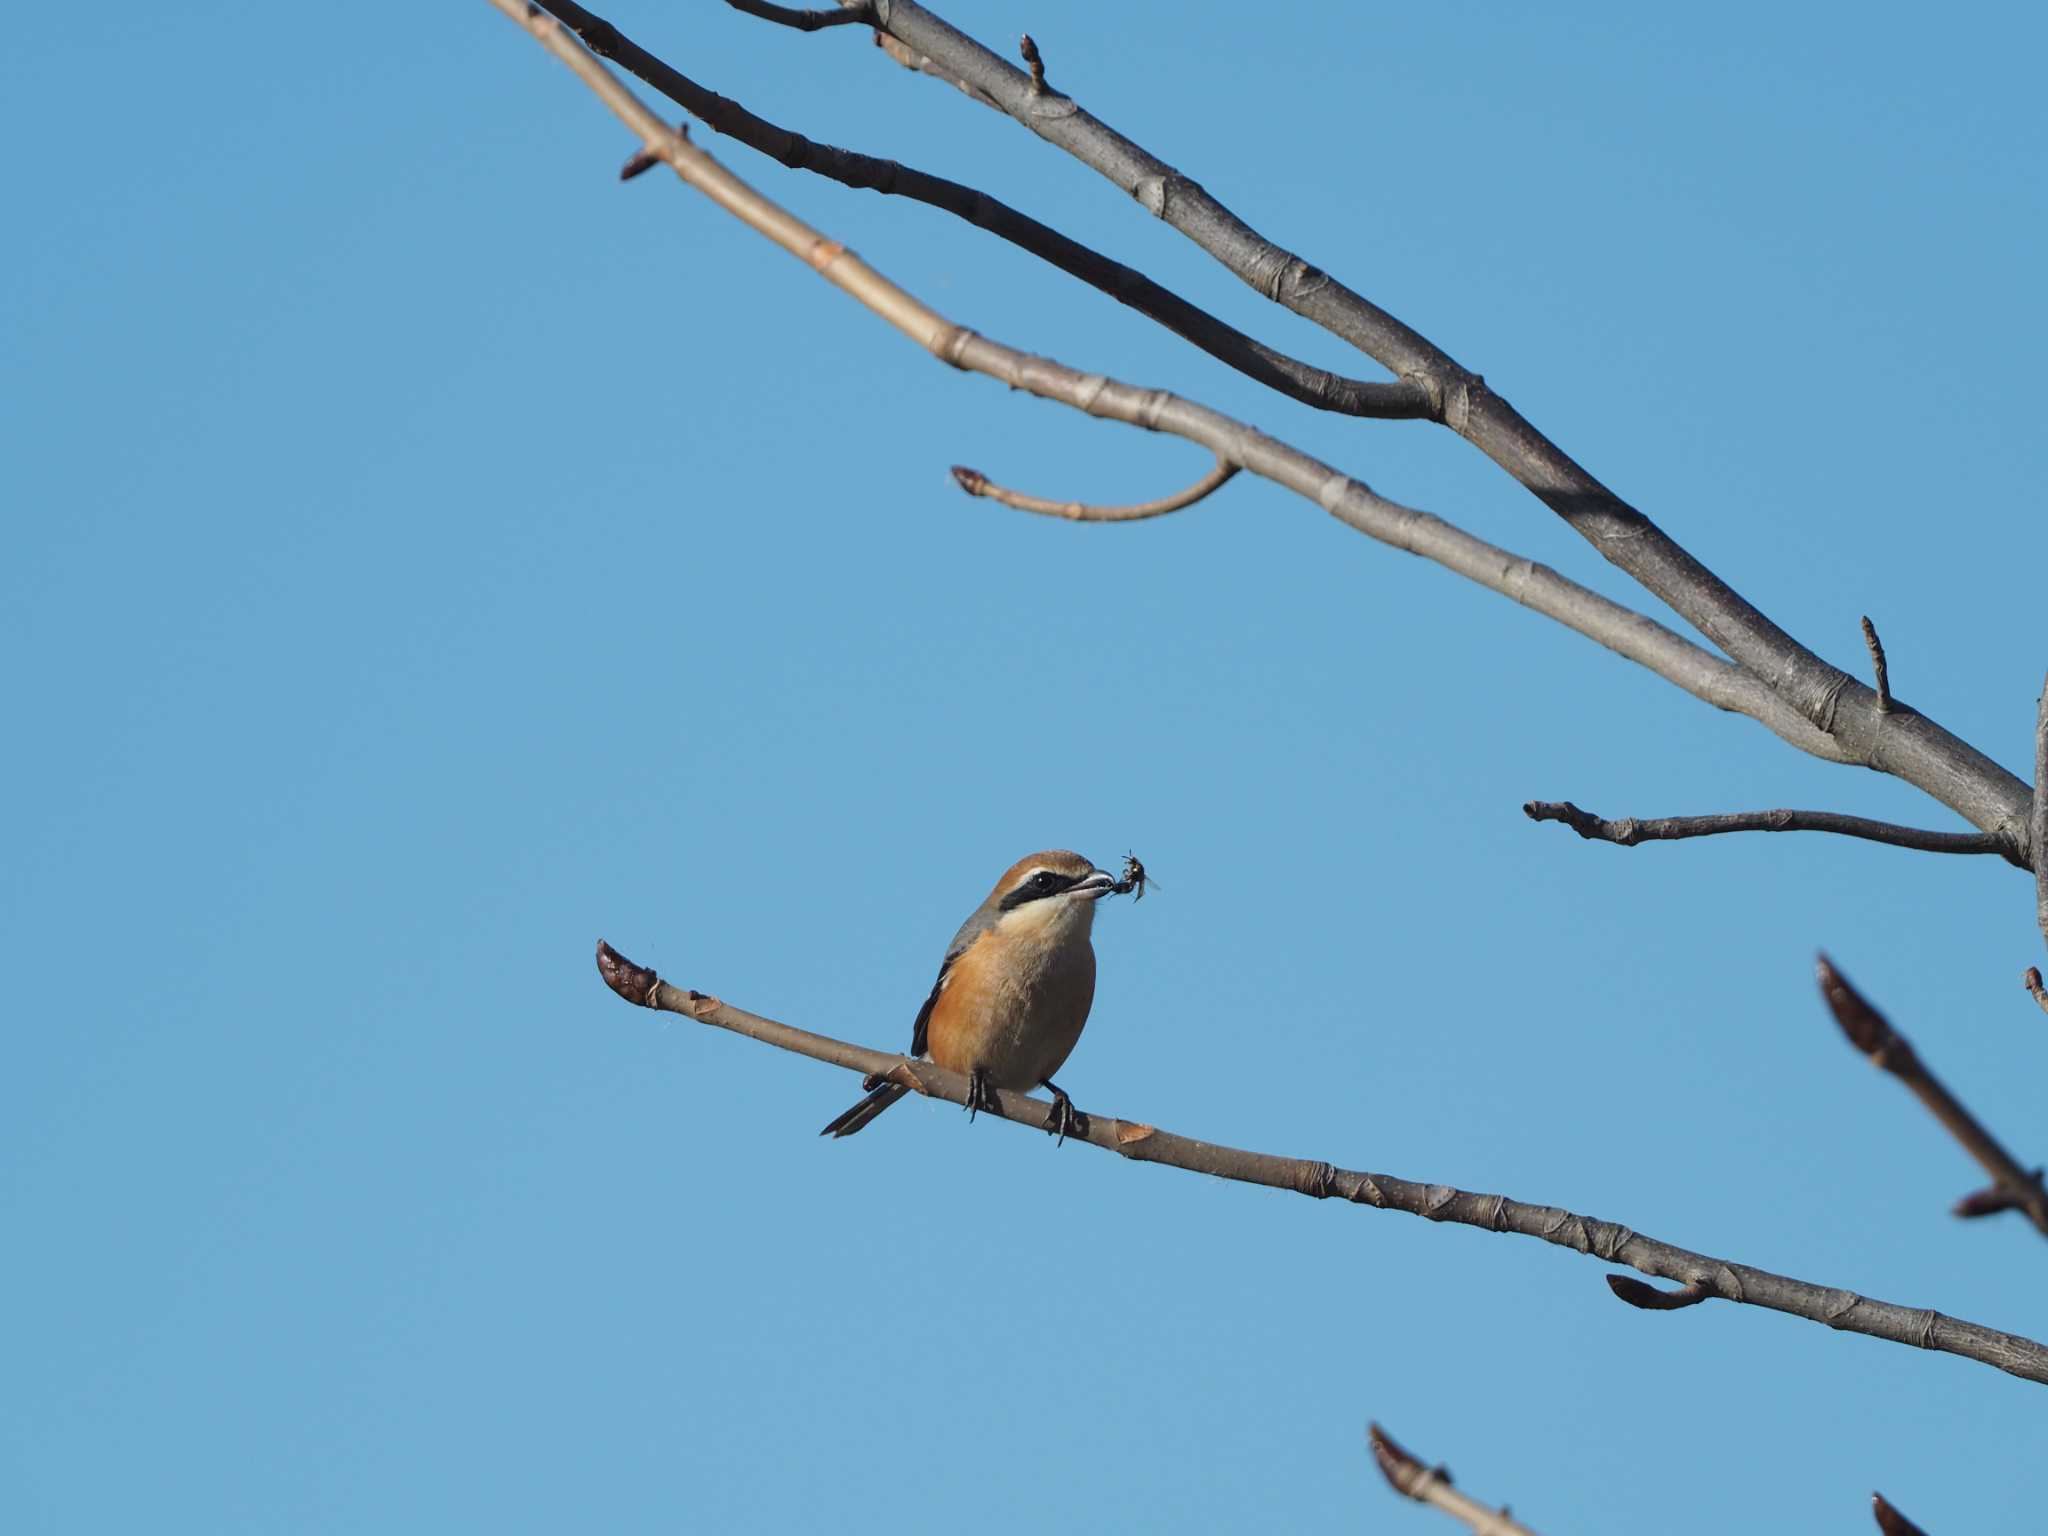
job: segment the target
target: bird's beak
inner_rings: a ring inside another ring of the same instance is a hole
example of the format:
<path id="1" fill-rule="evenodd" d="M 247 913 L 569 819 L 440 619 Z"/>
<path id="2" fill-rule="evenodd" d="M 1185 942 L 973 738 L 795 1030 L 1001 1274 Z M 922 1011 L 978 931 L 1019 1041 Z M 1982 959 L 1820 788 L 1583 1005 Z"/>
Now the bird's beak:
<path id="1" fill-rule="evenodd" d="M 1115 888 L 1116 882 L 1115 877 L 1101 870 L 1097 869 L 1069 889 L 1069 893 L 1091 899 L 1097 899 L 1109 893 Z"/>

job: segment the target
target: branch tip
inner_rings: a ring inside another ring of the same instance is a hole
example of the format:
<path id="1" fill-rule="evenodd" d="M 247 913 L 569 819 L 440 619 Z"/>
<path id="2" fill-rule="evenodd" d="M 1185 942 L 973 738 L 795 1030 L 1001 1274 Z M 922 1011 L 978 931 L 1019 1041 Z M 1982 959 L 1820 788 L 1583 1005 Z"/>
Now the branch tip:
<path id="1" fill-rule="evenodd" d="M 1879 1493 L 1872 1494 L 1873 1516 L 1879 1528 L 1887 1536 L 1927 1536 L 1923 1529 L 1901 1514 Z"/>
<path id="2" fill-rule="evenodd" d="M 654 1006 L 653 994 L 660 981 L 656 972 L 633 963 L 602 939 L 597 945 L 596 964 L 606 985 L 624 1000 L 637 1006 Z"/>
<path id="3" fill-rule="evenodd" d="M 1816 958 L 1816 977 L 1825 1003 L 1852 1045 L 1889 1070 L 1898 1070 L 1888 1058 L 1893 1047 L 1910 1048 L 1885 1019 L 1843 976 L 1823 952 Z"/>
<path id="4" fill-rule="evenodd" d="M 2030 966 L 2023 974 L 2022 981 L 2025 988 L 2044 1011 L 2048 1011 L 2048 988 L 2044 988 L 2042 974 L 2039 968 Z"/>
<path id="5" fill-rule="evenodd" d="M 1688 1282 L 1678 1291 L 1665 1291 L 1628 1276 L 1611 1273 L 1605 1276 L 1606 1282 L 1615 1296 L 1630 1306 L 1645 1310 L 1670 1311 L 1692 1306 L 1711 1298 L 1716 1294 L 1704 1281 L 1697 1279 Z"/>

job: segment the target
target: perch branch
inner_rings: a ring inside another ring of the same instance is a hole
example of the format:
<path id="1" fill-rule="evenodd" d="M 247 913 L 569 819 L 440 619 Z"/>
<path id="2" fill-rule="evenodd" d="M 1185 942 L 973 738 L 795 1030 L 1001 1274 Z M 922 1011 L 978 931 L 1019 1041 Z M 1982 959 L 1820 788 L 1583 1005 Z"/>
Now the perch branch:
<path id="1" fill-rule="evenodd" d="M 1584 839 L 1633 846 L 1643 843 L 1752 831 L 1773 832 L 1808 831 L 1832 833 L 1920 851 L 1954 854 L 1996 854 L 2019 863 L 2008 841 L 1990 834 L 1923 830 L 1841 813 L 1785 809 L 1684 817 L 1603 819 L 1569 802 L 1529 802 L 1522 809 L 1532 821 L 1557 821 L 1568 826 Z"/>
<path id="2" fill-rule="evenodd" d="M 2027 786 L 1989 758 L 1916 711 L 1879 716 L 1874 692 L 1793 639 L 1646 517 L 1598 481 L 1472 373 L 1425 337 L 1326 273 L 1265 238 L 1195 182 L 1060 94 L 1031 92 L 1025 73 L 912 0 L 875 0 L 876 24 L 945 74 L 989 98 L 1010 117 L 1104 176 L 1263 295 L 1322 326 L 1381 363 L 1398 379 L 1424 386 L 1435 406 L 1429 415 L 1475 445 L 1622 570 L 1684 617 L 1697 631 L 1788 703 L 1798 716 L 1839 743 L 1845 760 L 1878 769 L 1914 784 L 1982 830 L 2006 838 L 2019 853 L 2027 824 Z"/>
<path id="3" fill-rule="evenodd" d="M 1871 1337 L 1956 1354 L 2035 1382 L 2048 1383 L 2048 1348 L 2032 1340 L 1920 1309 L 1884 1302 L 1677 1248 L 1611 1222 L 1499 1196 L 1336 1167 L 1328 1163 L 1237 1149 L 1098 1114 L 1091 1114 L 1066 1138 L 1141 1161 L 1323 1199 L 1329 1198 L 1487 1230 L 1524 1235 L 1709 1293 L 1715 1298 L 1758 1306 Z M 600 942 L 596 962 L 606 984 L 628 1003 L 674 1013 L 855 1072 L 890 1079 L 929 1096 L 964 1104 L 969 1080 L 928 1061 L 867 1049 L 741 1010 L 703 992 L 676 987 Z M 1053 1106 L 1044 1100 L 1003 1090 L 988 1114 L 1041 1130 L 1054 1130 Z M 516 7 L 521 0 L 491 0 Z"/>
<path id="4" fill-rule="evenodd" d="M 1368 1442 L 1379 1468 L 1396 1493 L 1440 1509 L 1466 1524 L 1476 1536 L 1536 1536 L 1530 1529 L 1511 1519 L 1506 1508 L 1495 1511 L 1455 1489 L 1449 1469 L 1441 1465 L 1429 1469 L 1388 1435 L 1376 1422 L 1368 1426 Z"/>
<path id="5" fill-rule="evenodd" d="M 1219 361 L 1279 393 L 1316 408 L 1340 414 L 1383 419 L 1415 418 L 1428 413 L 1428 399 L 1417 385 L 1353 379 L 1310 365 L 1255 340 L 1145 276 L 978 190 L 880 158 L 813 141 L 762 118 L 686 76 L 624 36 L 611 23 L 570 0 L 545 5 L 594 52 L 621 65 L 709 126 L 792 168 L 813 173 L 852 188 L 907 198 L 952 214 L 1025 250 L 1161 325 Z"/>
<path id="6" fill-rule="evenodd" d="M 1890 714 L 1894 708 L 1889 689 L 1887 660 L 1881 641 L 1871 619 L 1867 615 L 1861 617 L 1860 625 L 1872 665 L 1877 711 L 1882 714 Z"/>
<path id="7" fill-rule="evenodd" d="M 1841 974 L 1823 954 L 1817 961 L 1817 978 L 1825 1001 L 1853 1047 L 1867 1055 L 1874 1064 L 1898 1078 L 1994 1180 L 2014 1208 L 2022 1210 L 2039 1232 L 2048 1237 L 2048 1191 L 2044 1191 L 2040 1173 L 2028 1173 L 1923 1064 L 1913 1047 Z"/>
<path id="8" fill-rule="evenodd" d="M 1808 723 L 1758 679 L 1652 620 L 1532 562 L 1486 543 L 1433 515 L 1395 503 L 1321 461 L 1228 416 L 1165 391 L 1141 389 L 1001 345 L 949 321 L 846 250 L 757 192 L 661 121 L 546 13 L 513 0 L 491 0 L 572 69 L 682 180 L 795 256 L 944 362 L 1100 417 L 1179 436 L 1309 500 L 1360 533 L 1426 558 L 1582 633 L 1715 707 L 1749 715 L 1802 751 L 1833 761 L 1847 761 L 1838 743 Z"/>
<path id="9" fill-rule="evenodd" d="M 950 472 L 963 491 L 972 496 L 984 497 L 1015 509 L 1077 521 L 1102 522 L 1137 521 L 1171 513 L 1198 503 L 1238 474 L 1238 467 L 1219 459 L 1213 469 L 1196 483 L 1174 494 L 1148 502 L 1116 506 L 1102 506 L 1041 498 L 1001 486 L 978 471 L 964 466 L 954 466 Z"/>

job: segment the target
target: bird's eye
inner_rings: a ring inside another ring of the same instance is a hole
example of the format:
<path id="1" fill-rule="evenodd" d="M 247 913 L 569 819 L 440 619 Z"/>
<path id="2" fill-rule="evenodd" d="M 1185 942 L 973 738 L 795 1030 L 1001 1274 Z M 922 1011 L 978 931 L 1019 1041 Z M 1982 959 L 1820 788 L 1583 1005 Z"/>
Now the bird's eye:
<path id="1" fill-rule="evenodd" d="M 1033 884 L 1041 890 L 1049 888 L 1054 882 L 1054 877 L 1050 872 L 1040 871 L 1033 877 Z"/>

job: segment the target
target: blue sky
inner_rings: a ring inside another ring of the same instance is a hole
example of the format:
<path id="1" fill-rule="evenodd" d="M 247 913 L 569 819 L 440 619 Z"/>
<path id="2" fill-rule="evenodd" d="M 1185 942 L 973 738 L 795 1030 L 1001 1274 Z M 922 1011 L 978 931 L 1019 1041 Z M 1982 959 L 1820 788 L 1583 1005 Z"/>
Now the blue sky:
<path id="1" fill-rule="evenodd" d="M 1081 1105 L 1228 1142 L 1571 1207 L 1688 1247 L 2042 1338 L 2047 1250 L 2018 1218 L 1962 1225 L 1944 1207 L 1982 1179 L 1921 1110 L 1843 1046 L 1810 981 L 1823 946 L 2024 1160 L 2048 1157 L 2048 1027 L 2016 982 L 2043 954 L 2028 880 L 2010 867 L 1813 838 L 1752 836 L 1620 851 L 1523 820 L 1522 801 L 1566 797 L 1613 817 L 1804 804 L 1945 827 L 1952 817 L 1903 784 L 1814 762 L 1552 625 L 1247 479 L 1178 518 L 1079 528 L 963 498 L 944 473 L 956 461 L 1047 495 L 1139 500 L 1196 478 L 1202 455 L 950 372 L 665 176 L 614 182 L 632 142 L 570 76 L 479 0 L 408 14 L 113 4 L 23 17 L 1 67 L 14 218 L 0 318 L 8 841 L 0 937 L 13 992 L 0 1118 L 7 1388 L 0 1392 L 0 1522 L 17 1531 L 882 1530 L 1124 1528 L 1449 1530 L 1384 1490 L 1362 1446 L 1368 1418 L 1544 1531 L 1864 1530 L 1873 1486 L 1933 1531 L 2030 1531 L 2048 1488 L 2048 1392 L 1987 1369 L 1724 1305 L 1653 1317 L 1614 1302 L 1595 1263 L 1550 1247 L 1132 1166 L 920 1101 L 843 1144 L 814 1135 L 856 1092 L 850 1076 L 613 1000 L 590 964 L 600 935 L 670 978 L 808 1028 L 899 1048 L 951 931 L 1010 860 L 1048 844 L 1146 858 L 1164 889 L 1101 912 L 1095 1020 L 1062 1079 Z M 958 0 L 944 14 L 996 46 L 1030 29 L 1059 87 L 1446 347 L 1789 630 L 1860 672 L 1859 614 L 1879 621 L 1899 695 L 2024 774 L 2047 647 L 2031 574 L 2041 542 L 2039 15 L 2019 6 L 1923 9 L 1532 7 L 1001 7 Z M 1441 429 L 1315 417 L 947 215 L 806 178 L 700 133 L 726 163 L 963 324 L 1069 363 L 1198 397 L 1628 603 L 1640 596 L 1535 502 Z M 843 30 L 804 38 L 701 4 L 639 2 L 605 14 L 703 81 L 796 130 L 980 184 L 1282 347 L 1368 377 L 1366 361 L 1255 295 L 1087 170 Z"/>

